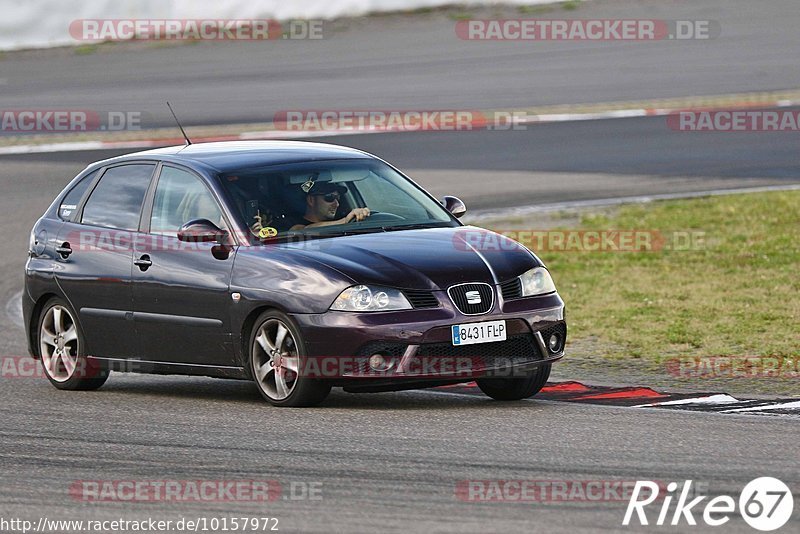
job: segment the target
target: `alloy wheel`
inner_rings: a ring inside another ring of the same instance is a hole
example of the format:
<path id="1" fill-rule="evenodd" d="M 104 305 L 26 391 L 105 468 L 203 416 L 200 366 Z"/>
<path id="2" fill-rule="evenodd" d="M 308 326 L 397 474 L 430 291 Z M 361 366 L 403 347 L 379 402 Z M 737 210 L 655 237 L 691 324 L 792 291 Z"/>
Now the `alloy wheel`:
<path id="1" fill-rule="evenodd" d="M 260 326 L 254 339 L 253 352 L 255 376 L 264 392 L 271 398 L 275 400 L 285 400 L 297 386 L 300 361 L 296 342 L 289 328 L 280 319 L 270 318 Z"/>
<path id="2" fill-rule="evenodd" d="M 64 306 L 55 305 L 48 309 L 41 324 L 40 339 L 40 352 L 44 368 L 48 375 L 56 382 L 66 382 L 74 375 L 78 366 L 78 356 L 79 352 L 77 327 L 74 319 L 70 313 Z"/>

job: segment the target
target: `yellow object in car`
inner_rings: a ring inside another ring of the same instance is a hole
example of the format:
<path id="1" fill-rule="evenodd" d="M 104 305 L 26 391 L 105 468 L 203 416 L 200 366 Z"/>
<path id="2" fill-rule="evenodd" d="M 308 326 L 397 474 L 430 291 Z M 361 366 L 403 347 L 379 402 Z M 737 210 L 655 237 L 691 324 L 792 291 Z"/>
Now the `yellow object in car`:
<path id="1" fill-rule="evenodd" d="M 275 237 L 278 233 L 277 229 L 276 229 L 272 227 L 265 227 L 260 229 L 258 235 L 260 238 L 264 238 Z"/>

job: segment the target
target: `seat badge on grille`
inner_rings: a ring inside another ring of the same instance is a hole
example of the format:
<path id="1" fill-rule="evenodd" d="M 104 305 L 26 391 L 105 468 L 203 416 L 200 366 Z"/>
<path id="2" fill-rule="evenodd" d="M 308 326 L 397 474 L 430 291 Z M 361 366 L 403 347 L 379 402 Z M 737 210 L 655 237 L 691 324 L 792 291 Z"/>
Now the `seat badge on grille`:
<path id="1" fill-rule="evenodd" d="M 448 295 L 458 311 L 462 314 L 467 315 L 480 315 L 488 313 L 492 310 L 494 303 L 494 291 L 491 285 L 484 282 L 468 282 L 451 286 L 447 290 Z"/>
<path id="2" fill-rule="evenodd" d="M 481 297 L 479 291 L 466 291 L 465 295 L 468 304 L 479 304 L 482 302 Z"/>

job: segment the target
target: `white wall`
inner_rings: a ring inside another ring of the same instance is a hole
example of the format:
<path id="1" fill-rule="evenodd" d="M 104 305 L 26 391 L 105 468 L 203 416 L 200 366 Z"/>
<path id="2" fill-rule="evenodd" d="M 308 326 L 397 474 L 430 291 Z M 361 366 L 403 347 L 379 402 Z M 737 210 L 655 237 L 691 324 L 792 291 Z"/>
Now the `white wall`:
<path id="1" fill-rule="evenodd" d="M 359 15 L 370 12 L 403 10 L 459 3 L 488 4 L 499 3 L 486 0 L 281 0 L 218 0 L 214 1 L 172 0 L 0 0 L 0 50 L 81 44 L 70 37 L 68 28 L 71 21 L 78 19 L 203 19 L 234 18 L 239 19 L 260 18 L 284 20 L 295 18 L 330 18 Z M 505 4 L 547 4 L 554 0 L 504 0 Z"/>

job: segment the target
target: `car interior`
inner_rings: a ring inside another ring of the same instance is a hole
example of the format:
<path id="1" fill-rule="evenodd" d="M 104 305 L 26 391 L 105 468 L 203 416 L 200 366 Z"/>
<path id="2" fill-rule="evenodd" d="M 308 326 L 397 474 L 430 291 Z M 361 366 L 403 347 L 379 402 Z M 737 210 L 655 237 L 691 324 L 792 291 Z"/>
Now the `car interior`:
<path id="1" fill-rule="evenodd" d="M 255 220 L 255 216 L 259 214 L 262 218 L 262 226 L 271 226 L 281 233 L 288 231 L 292 225 L 292 221 L 304 215 L 306 210 L 306 194 L 296 182 L 297 178 L 291 176 L 287 173 L 273 173 L 259 176 L 228 176 L 226 185 L 242 218 L 250 226 Z M 349 212 L 354 204 L 353 196 L 350 190 L 351 184 L 343 183 L 348 189 L 348 193 L 341 197 L 336 217 L 340 217 Z"/>

